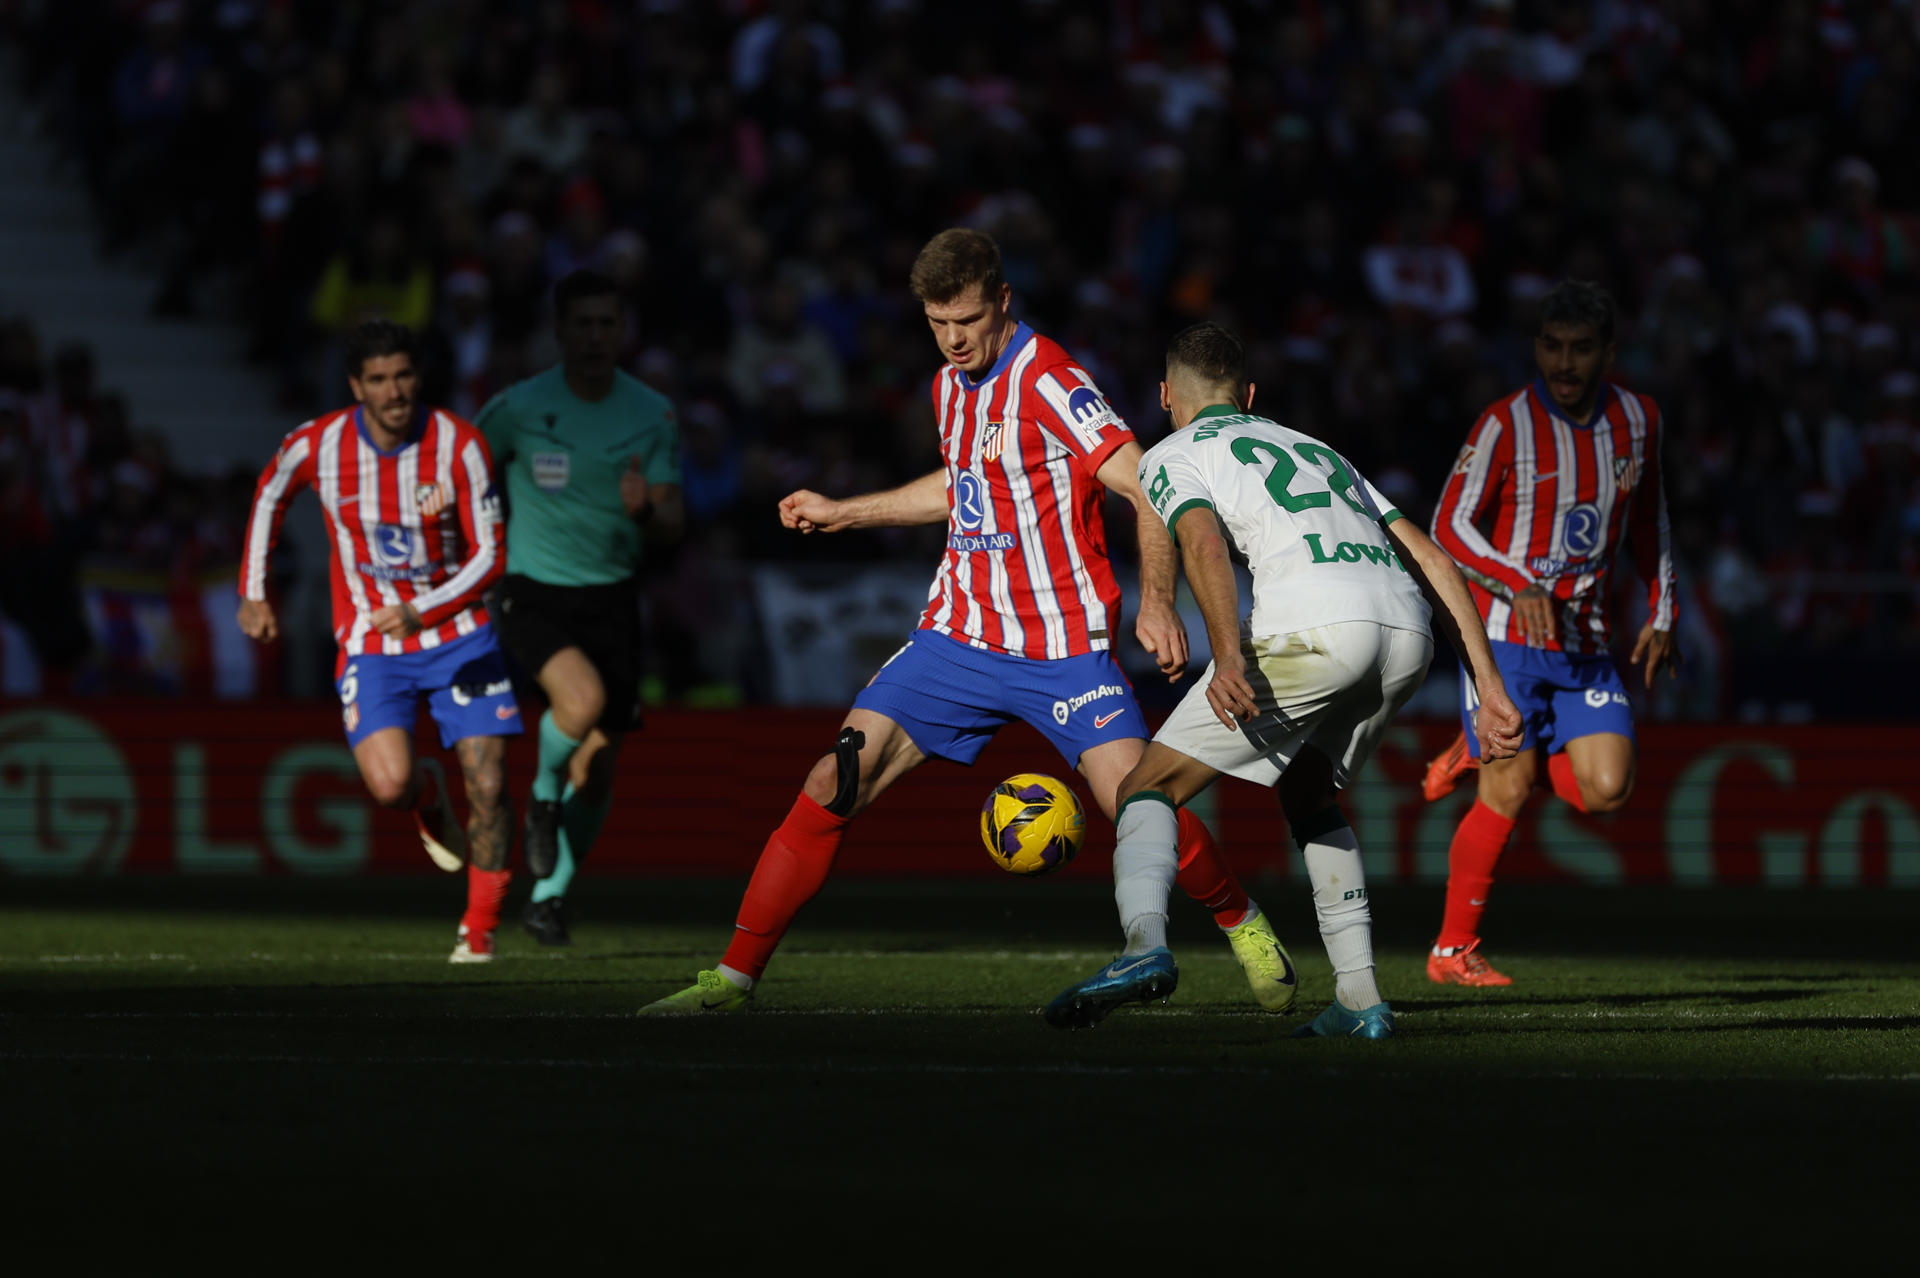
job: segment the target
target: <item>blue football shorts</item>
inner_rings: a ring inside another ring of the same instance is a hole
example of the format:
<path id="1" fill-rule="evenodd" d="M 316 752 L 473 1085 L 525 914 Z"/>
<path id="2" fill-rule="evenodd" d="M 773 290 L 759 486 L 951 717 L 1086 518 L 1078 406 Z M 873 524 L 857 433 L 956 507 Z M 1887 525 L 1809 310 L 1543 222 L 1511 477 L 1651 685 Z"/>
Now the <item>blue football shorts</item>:
<path id="1" fill-rule="evenodd" d="M 921 630 L 883 666 L 853 703 L 855 707 L 883 714 L 901 726 L 924 754 L 971 765 L 1000 726 L 1023 719 L 1043 733 L 1067 761 L 1076 766 L 1083 752 L 1110 741 L 1149 735 L 1130 682 L 1108 650 L 1059 659 L 1036 660 L 975 648 L 934 630 Z"/>
<path id="2" fill-rule="evenodd" d="M 1524 728 L 1522 750 L 1539 746 L 1548 754 L 1561 752 L 1569 741 L 1586 736 L 1612 732 L 1635 739 L 1633 717 L 1625 685 L 1612 658 L 1607 655 L 1578 655 L 1492 640 L 1491 647 L 1509 696 L 1522 715 Z M 1471 678 L 1463 668 L 1461 676 L 1462 721 L 1472 757 L 1479 758 L 1479 746 L 1473 724 L 1473 712 L 1478 703 Z"/>
<path id="3" fill-rule="evenodd" d="M 425 696 L 444 748 L 469 737 L 515 735 L 521 732 L 521 718 L 513 692 L 506 659 L 491 624 L 436 647 L 408 653 L 349 656 L 336 681 L 348 744 L 354 748 L 371 733 L 390 727 L 402 728 L 411 736 L 415 726 L 419 700 Z"/>

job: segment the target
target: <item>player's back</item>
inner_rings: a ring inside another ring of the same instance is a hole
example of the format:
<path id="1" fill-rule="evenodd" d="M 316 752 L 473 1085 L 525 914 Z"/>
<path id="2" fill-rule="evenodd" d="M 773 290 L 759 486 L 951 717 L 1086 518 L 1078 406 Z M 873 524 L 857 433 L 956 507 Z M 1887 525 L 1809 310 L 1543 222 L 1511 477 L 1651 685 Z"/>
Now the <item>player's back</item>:
<path id="1" fill-rule="evenodd" d="M 1142 460 L 1141 479 L 1150 499 L 1172 527 L 1189 507 L 1211 507 L 1248 563 L 1253 576 L 1252 630 L 1255 635 L 1280 634 L 1343 621 L 1371 620 L 1390 626 L 1429 632 L 1430 610 L 1417 585 L 1396 554 L 1383 528 L 1401 515 L 1342 456 L 1312 437 L 1250 413 L 1208 412 L 1155 446 Z"/>

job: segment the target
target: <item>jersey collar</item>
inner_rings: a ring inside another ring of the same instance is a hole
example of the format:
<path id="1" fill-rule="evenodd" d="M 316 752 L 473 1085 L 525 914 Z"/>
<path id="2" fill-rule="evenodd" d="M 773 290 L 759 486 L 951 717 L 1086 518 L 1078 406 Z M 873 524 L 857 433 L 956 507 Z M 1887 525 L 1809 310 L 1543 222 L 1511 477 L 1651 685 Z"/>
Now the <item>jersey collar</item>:
<path id="1" fill-rule="evenodd" d="M 1614 391 L 1611 383 L 1603 379 L 1590 418 L 1584 422 L 1578 421 L 1562 410 L 1552 397 L 1544 378 L 1536 378 L 1533 384 L 1535 396 L 1551 414 L 1577 429 L 1591 429 L 1603 419 Z"/>
<path id="2" fill-rule="evenodd" d="M 1011 336 L 993 365 L 985 375 L 976 380 L 962 370 L 955 370 L 961 385 L 968 391 L 976 390 L 1002 373 L 1019 350 L 1023 348 L 1033 336 L 1032 330 L 1023 322 L 1017 322 Z"/>
<path id="3" fill-rule="evenodd" d="M 1230 403 L 1217 403 L 1206 407 L 1196 412 L 1190 420 L 1189 425 L 1199 422 L 1202 418 L 1243 414 L 1244 410 Z"/>
<path id="4" fill-rule="evenodd" d="M 353 420 L 357 431 L 363 443 L 381 456 L 395 456 L 420 438 L 426 414 L 425 406 L 417 406 L 412 423 L 399 445 L 391 450 L 384 450 L 373 440 L 364 420 L 363 406 L 356 405 L 353 411 Z"/>

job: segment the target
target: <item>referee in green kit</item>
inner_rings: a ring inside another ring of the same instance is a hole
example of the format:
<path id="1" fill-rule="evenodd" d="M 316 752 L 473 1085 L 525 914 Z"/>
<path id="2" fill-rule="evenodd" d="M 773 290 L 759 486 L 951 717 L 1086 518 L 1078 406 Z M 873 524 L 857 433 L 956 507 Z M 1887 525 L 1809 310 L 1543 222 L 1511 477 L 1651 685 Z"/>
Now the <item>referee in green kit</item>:
<path id="1" fill-rule="evenodd" d="M 624 309 L 615 281 L 593 270 L 575 270 L 556 285 L 554 306 L 562 364 L 501 391 L 478 414 L 508 501 L 508 571 L 491 596 L 494 623 L 509 655 L 538 681 L 550 706 L 538 725 L 538 764 L 525 821 L 523 853 L 536 882 L 522 921 L 543 946 L 570 944 L 565 901 L 571 884 L 608 812 L 613 771 L 624 734 L 640 724 L 642 659 L 637 570 L 646 537 L 675 538 L 683 527 L 677 418 L 668 399 L 617 367 L 626 340 Z"/>

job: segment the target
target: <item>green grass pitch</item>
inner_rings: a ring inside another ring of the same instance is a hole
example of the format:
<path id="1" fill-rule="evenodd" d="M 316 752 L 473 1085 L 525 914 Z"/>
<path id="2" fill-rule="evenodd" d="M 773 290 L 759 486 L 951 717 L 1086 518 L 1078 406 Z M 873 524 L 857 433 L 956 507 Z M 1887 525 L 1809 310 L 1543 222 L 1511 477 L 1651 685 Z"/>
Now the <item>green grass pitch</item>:
<path id="1" fill-rule="evenodd" d="M 1904 1219 L 1920 1161 L 1920 902 L 1906 894 L 1502 888 L 1488 951 L 1517 981 L 1509 991 L 1447 990 L 1425 982 L 1420 949 L 1439 913 L 1434 889 L 1382 889 L 1375 902 L 1381 983 L 1401 1020 L 1391 1043 L 1292 1041 L 1304 1018 L 1259 1014 L 1227 949 L 1194 906 L 1178 907 L 1173 932 L 1182 983 L 1170 1005 L 1123 1009 L 1094 1031 L 1049 1031 L 1038 1008 L 1114 952 L 1110 894 L 1101 882 L 834 883 L 801 918 L 746 1016 L 643 1022 L 630 1013 L 718 959 L 740 884 L 583 880 L 573 950 L 543 951 L 512 926 L 490 967 L 448 967 L 458 882 L 10 884 L 0 906 L 0 1125 L 15 1178 L 13 1246 L 79 1260 L 139 1239 L 172 1256 L 287 1257 L 297 1271 L 334 1249 L 440 1264 L 601 1257 L 663 1272 L 732 1272 L 760 1255 L 784 1274 L 808 1256 L 843 1264 L 905 1244 L 937 1273 L 978 1266 L 1060 1274 L 1067 1257 L 1195 1272 L 1221 1257 L 1408 1257 L 1409 1267 L 1498 1269 L 1487 1247 L 1546 1272 L 1576 1272 L 1609 1256 L 1717 1262 L 1822 1255 L 1824 1222 Z M 1331 996 L 1331 978 L 1298 883 L 1260 889 L 1302 972 L 1301 1009 L 1310 1016 Z M 712 1204 L 720 1193 L 754 1208 L 736 1228 Z"/>

